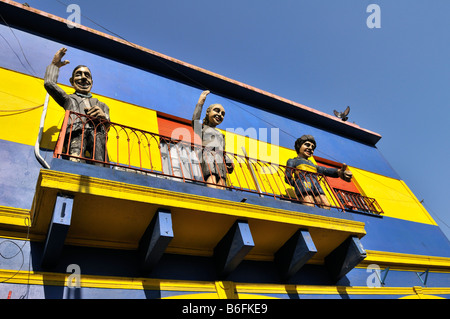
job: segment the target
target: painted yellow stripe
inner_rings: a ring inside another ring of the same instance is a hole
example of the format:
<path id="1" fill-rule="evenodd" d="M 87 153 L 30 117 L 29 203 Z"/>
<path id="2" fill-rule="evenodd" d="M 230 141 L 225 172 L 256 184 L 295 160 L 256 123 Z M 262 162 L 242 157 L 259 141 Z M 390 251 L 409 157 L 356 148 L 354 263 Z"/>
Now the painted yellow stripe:
<path id="1" fill-rule="evenodd" d="M 373 264 L 397 267 L 402 269 L 407 268 L 418 268 L 421 270 L 430 269 L 430 271 L 443 272 L 450 272 L 450 258 L 446 257 L 438 257 L 434 256 L 418 255 L 398 253 L 378 251 L 366 250 L 367 256 L 364 260 L 359 266 L 360 267 L 366 265 Z"/>
<path id="2" fill-rule="evenodd" d="M 307 285 L 288 285 L 264 284 L 236 283 L 236 290 L 239 296 L 241 293 L 260 294 L 287 294 L 285 293 L 304 295 L 310 294 L 315 295 L 335 295 L 339 294 L 358 295 L 410 295 L 415 294 L 415 287 L 370 287 L 356 286 L 352 287 L 344 286 L 329 286 Z M 427 294 L 450 294 L 450 287 L 428 288 L 422 287 L 421 292 Z"/>
<path id="3" fill-rule="evenodd" d="M 1 108 L 11 112 L 0 112 L 1 139 L 33 146 L 36 140 L 42 107 L 35 108 L 44 103 L 46 92 L 44 88 L 42 79 L 5 69 L 0 68 L 0 80 L 2 84 L 0 91 L 0 100 Z M 401 181 L 351 167 L 356 182 L 367 196 L 376 198 L 385 212 L 386 216 L 435 225 L 437 224 L 418 201 L 406 185 Z M 285 164 L 288 159 L 296 156 L 295 151 L 256 140 L 256 139 L 224 131 L 227 151 L 243 155 L 241 146 L 245 146 L 249 156 L 274 163 Z M 151 132 L 158 133 L 157 115 L 155 111 L 111 98 L 93 94 L 110 107 L 111 120 L 126 125 Z M 50 98 L 41 147 L 49 149 L 54 149 L 65 111 Z M 131 165 L 139 166 L 138 144 L 142 146 L 142 156 L 148 156 L 148 152 L 145 148 L 145 143 L 141 144 L 134 143 L 131 159 Z M 109 152 L 112 161 L 116 161 L 116 138 L 110 138 L 108 144 Z M 260 186 L 264 189 L 271 190 L 270 183 L 271 183 L 270 175 L 261 174 Z M 157 148 L 151 150 L 152 161 L 160 158 Z M 250 188 L 255 189 L 251 176 L 238 176 L 242 179 L 250 180 Z M 123 155 L 128 146 L 126 142 L 119 146 Z M 68 94 L 73 91 L 72 87 L 60 85 Z M 128 162 L 128 156 L 119 158 L 120 162 Z M 159 169 L 160 161 L 153 161 L 157 165 L 154 169 Z M 279 193 L 278 187 L 273 187 L 275 194 Z M 236 179 L 238 172 L 229 176 Z M 248 130 L 240 133 L 245 134 L 252 133 Z M 288 185 L 282 185 L 282 192 L 285 192 L 284 187 Z M 29 111 L 18 111 L 29 108 Z M 255 131 L 253 135 L 260 134 Z"/>
<path id="4" fill-rule="evenodd" d="M 361 236 L 365 234 L 364 223 L 356 221 L 303 213 L 268 207 L 207 197 L 136 185 L 90 177 L 49 170 L 41 170 L 39 187 L 63 190 L 75 193 L 84 193 L 99 196 L 111 197 L 126 200 L 162 205 L 176 208 L 180 208 L 241 217 L 259 219 L 309 227 L 316 227 L 326 229 L 338 230 L 353 233 Z"/>
<path id="5" fill-rule="evenodd" d="M 43 86 L 43 80 L 16 72 L 0 68 L 0 83 L 2 83 L 0 90 L 0 107 L 2 111 L 0 114 L 0 125 L 1 129 L 0 138 L 5 140 L 30 145 L 34 145 L 37 137 L 41 113 L 43 108 L 38 106 L 44 104 L 46 92 Z"/>
<path id="6" fill-rule="evenodd" d="M 198 281 L 166 280 L 143 278 L 133 278 L 110 276 L 97 276 L 80 274 L 80 287 L 98 288 L 119 289 L 138 289 L 157 290 L 180 291 L 189 291 L 216 292 L 216 287 L 214 282 Z M 19 284 L 46 285 L 59 286 L 69 286 L 68 280 L 71 273 L 32 272 L 25 271 L 7 270 L 4 269 L 0 271 L 0 282 Z"/>
<path id="7" fill-rule="evenodd" d="M 376 288 L 362 287 L 330 286 L 304 285 L 262 284 L 245 283 L 202 281 L 191 281 L 159 279 L 85 275 L 81 274 L 80 279 L 80 287 L 85 288 L 128 289 L 184 292 L 200 292 L 200 294 L 187 294 L 180 296 L 175 296 L 170 298 L 197 298 L 214 299 L 221 298 L 225 299 L 238 298 L 242 299 L 249 298 L 271 298 L 262 294 L 276 294 L 323 295 L 340 295 L 344 294 L 353 295 L 401 295 L 405 296 L 424 295 L 445 295 L 450 294 L 450 287 L 427 288 L 423 287 L 380 287 Z M 0 282 L 12 284 L 67 286 L 70 274 L 43 272 L 35 272 L 8 270 L 2 269 L 0 273 Z M 233 290 L 228 293 L 229 288 Z"/>
<path id="8" fill-rule="evenodd" d="M 43 80 L 38 78 L 2 68 L 0 68 L 0 80 L 2 84 L 0 91 L 0 103 L 2 110 L 11 110 L 0 114 L 1 139 L 28 145 L 35 145 L 42 108 L 34 108 L 44 103 L 46 92 L 43 86 Z M 376 198 L 385 212 L 386 216 L 398 218 L 424 223 L 436 225 L 434 221 L 403 182 L 370 172 L 350 167 L 357 182 L 362 190 L 367 196 Z M 295 151 L 256 140 L 254 137 L 250 138 L 233 133 L 223 131 L 226 137 L 226 150 L 242 155 L 241 146 L 245 146 L 250 157 L 274 163 L 285 164 L 288 159 L 296 156 Z M 155 111 L 111 98 L 93 94 L 110 107 L 111 120 L 126 125 L 151 132 L 158 133 L 157 115 Z M 53 150 L 57 139 L 65 111 L 51 99 L 50 100 L 41 147 Z M 108 146 L 111 156 L 116 156 L 114 139 L 110 139 Z M 131 160 L 133 165 L 138 165 L 138 153 L 136 145 Z M 262 186 L 270 189 L 268 175 L 266 179 L 261 180 Z M 73 89 L 69 86 L 59 85 L 68 93 L 72 93 Z M 249 129 L 240 133 L 255 136 L 260 132 L 251 133 Z M 31 109 L 27 111 L 19 111 L 27 108 Z M 127 148 L 127 145 L 122 145 L 121 148 Z M 157 155 L 152 153 L 152 157 Z"/>
<path id="9" fill-rule="evenodd" d="M 382 208 L 385 216 L 397 218 L 425 224 L 437 225 L 436 223 L 406 185 L 403 181 L 395 179 L 353 167 L 349 167 L 353 174 L 357 186 L 364 195 L 370 197 L 375 198 Z"/>
<path id="10" fill-rule="evenodd" d="M 26 227 L 30 225 L 30 211 L 25 209 L 17 208 L 12 207 L 0 206 L 0 224 L 10 225 L 15 226 L 21 226 Z"/>

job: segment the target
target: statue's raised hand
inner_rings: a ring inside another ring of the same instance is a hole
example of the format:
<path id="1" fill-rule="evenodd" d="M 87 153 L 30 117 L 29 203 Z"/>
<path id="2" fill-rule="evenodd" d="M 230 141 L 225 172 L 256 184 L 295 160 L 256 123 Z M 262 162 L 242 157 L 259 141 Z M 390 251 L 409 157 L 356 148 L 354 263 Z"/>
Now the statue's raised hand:
<path id="1" fill-rule="evenodd" d="M 202 92 L 198 101 L 198 105 L 199 104 L 203 105 L 205 101 L 207 96 L 210 92 L 209 90 L 206 90 Z"/>
<path id="2" fill-rule="evenodd" d="M 67 60 L 61 61 L 63 57 L 67 51 L 67 49 L 63 47 L 64 48 L 59 49 L 55 55 L 51 63 L 59 68 L 65 65 L 71 63 Z"/>

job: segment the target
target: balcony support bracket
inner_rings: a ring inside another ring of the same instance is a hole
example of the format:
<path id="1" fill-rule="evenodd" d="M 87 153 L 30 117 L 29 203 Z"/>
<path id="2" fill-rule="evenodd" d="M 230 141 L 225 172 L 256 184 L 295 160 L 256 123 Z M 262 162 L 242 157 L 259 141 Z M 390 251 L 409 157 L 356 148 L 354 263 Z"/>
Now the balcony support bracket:
<path id="1" fill-rule="evenodd" d="M 309 232 L 303 229 L 299 229 L 294 234 L 274 255 L 274 261 L 280 273 L 282 280 L 287 280 L 298 272 L 303 265 L 312 257 L 317 253 L 317 250 Z"/>
<path id="2" fill-rule="evenodd" d="M 52 219 L 46 237 L 45 244 L 41 261 L 41 266 L 44 268 L 50 268 L 56 265 L 61 254 L 67 234 L 71 224 L 71 221 L 73 205 L 74 200 L 72 196 L 61 194 L 57 194 L 56 201 L 53 211 Z"/>
<path id="3" fill-rule="evenodd" d="M 216 264 L 218 275 L 223 278 L 228 276 L 235 269 L 254 246 L 254 242 L 249 227 L 248 222 L 237 220 L 226 234 L 214 248 L 214 259 Z"/>
<path id="4" fill-rule="evenodd" d="M 367 255 L 359 239 L 355 236 L 350 236 L 324 259 L 326 268 L 327 268 L 332 279 L 336 282 L 343 277 L 363 260 Z"/>
<path id="5" fill-rule="evenodd" d="M 139 252 L 141 265 L 141 270 L 144 272 L 150 272 L 159 261 L 174 236 L 172 226 L 172 222 L 171 211 L 163 209 L 158 209 L 155 214 L 146 230 L 141 238 L 139 245 Z"/>

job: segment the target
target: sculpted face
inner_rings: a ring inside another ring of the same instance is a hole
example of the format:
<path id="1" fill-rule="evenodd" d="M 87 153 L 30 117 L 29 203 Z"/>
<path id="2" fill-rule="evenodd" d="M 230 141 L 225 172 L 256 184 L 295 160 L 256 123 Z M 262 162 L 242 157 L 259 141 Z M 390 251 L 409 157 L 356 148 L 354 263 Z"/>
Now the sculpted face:
<path id="1" fill-rule="evenodd" d="M 315 146 L 315 144 L 309 141 L 306 141 L 306 142 L 302 144 L 299 150 L 298 155 L 301 157 L 306 159 L 312 156 L 314 152 Z"/>
<path id="2" fill-rule="evenodd" d="M 218 104 L 214 104 L 210 106 L 210 108 L 209 112 L 207 116 L 208 116 L 209 125 L 214 127 L 220 124 L 223 120 L 225 115 L 225 111 L 222 105 Z"/>
<path id="3" fill-rule="evenodd" d="M 70 81 L 74 88 L 76 92 L 83 94 L 88 94 L 91 90 L 93 83 L 91 73 L 88 67 L 83 66 L 78 68 L 74 71 L 72 78 L 71 77 Z"/>

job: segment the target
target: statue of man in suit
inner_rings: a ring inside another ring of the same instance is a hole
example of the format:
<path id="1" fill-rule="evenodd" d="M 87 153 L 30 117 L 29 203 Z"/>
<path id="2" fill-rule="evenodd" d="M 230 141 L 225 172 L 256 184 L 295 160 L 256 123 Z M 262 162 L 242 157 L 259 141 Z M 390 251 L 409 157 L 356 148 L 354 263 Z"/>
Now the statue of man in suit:
<path id="1" fill-rule="evenodd" d="M 96 164 L 101 165 L 99 162 L 103 162 L 107 161 L 106 147 L 107 123 L 110 119 L 109 112 L 109 107 L 104 103 L 93 97 L 90 92 L 93 84 L 91 72 L 87 66 L 79 65 L 73 70 L 70 82 L 75 90 L 74 94 L 68 94 L 57 85 L 59 73 L 59 68 L 69 63 L 68 60 L 61 61 L 67 50 L 66 48 L 61 48 L 55 55 L 51 64 L 47 67 L 44 79 L 44 86 L 51 97 L 64 109 L 89 116 L 90 118 L 72 115 L 67 128 L 65 139 L 65 145 L 68 150 L 69 159 L 78 162 L 87 157 L 86 152 L 89 152 L 89 158 L 94 159 Z"/>

